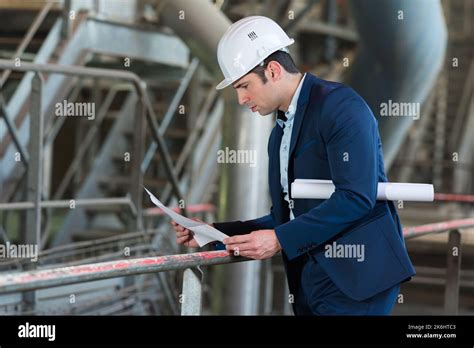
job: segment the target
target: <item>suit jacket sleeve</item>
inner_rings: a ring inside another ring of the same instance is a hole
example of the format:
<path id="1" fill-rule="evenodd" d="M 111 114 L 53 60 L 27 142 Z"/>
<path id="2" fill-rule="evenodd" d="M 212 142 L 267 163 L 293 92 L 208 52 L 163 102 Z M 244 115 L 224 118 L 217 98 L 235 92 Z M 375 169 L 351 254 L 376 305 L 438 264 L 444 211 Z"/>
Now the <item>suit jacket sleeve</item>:
<path id="1" fill-rule="evenodd" d="M 335 187 L 335 191 L 330 198 L 306 213 L 300 215 L 293 220 L 277 227 L 275 231 L 283 250 L 290 261 L 308 251 L 313 249 L 329 240 L 369 213 L 375 207 L 378 181 L 378 132 L 377 123 L 370 109 L 360 96 L 351 89 L 344 86 L 333 90 L 323 101 L 320 117 L 320 133 L 326 145 L 327 156 L 332 177 Z"/>
<path id="2" fill-rule="evenodd" d="M 274 229 L 274 223 L 273 218 L 271 213 L 262 217 L 256 219 L 244 221 L 223 222 L 219 223 L 213 223 L 213 226 L 220 231 L 230 236 L 246 234 L 250 233 L 253 231 L 263 229 Z M 220 242 L 214 242 L 213 247 L 217 250 L 225 250 L 225 245 Z"/>
<path id="3" fill-rule="evenodd" d="M 230 236 L 238 235 L 247 234 L 253 231 L 263 229 L 274 229 L 274 224 L 272 214 L 269 214 L 262 217 L 256 219 L 244 221 L 239 221 L 216 223 L 213 224 L 215 228 L 226 234 Z"/>

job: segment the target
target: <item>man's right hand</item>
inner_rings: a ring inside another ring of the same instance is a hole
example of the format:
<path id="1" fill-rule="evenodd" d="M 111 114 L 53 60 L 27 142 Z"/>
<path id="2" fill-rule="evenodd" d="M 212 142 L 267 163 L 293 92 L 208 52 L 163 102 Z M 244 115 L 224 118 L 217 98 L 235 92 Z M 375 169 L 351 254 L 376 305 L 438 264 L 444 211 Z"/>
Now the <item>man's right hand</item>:
<path id="1" fill-rule="evenodd" d="M 171 224 L 176 234 L 176 240 L 177 244 L 182 244 L 190 248 L 195 248 L 199 247 L 198 243 L 196 241 L 193 237 L 193 233 L 189 230 L 178 224 L 173 220 L 172 219 Z M 196 218 L 192 218 L 192 220 L 205 223 L 201 220 Z"/>

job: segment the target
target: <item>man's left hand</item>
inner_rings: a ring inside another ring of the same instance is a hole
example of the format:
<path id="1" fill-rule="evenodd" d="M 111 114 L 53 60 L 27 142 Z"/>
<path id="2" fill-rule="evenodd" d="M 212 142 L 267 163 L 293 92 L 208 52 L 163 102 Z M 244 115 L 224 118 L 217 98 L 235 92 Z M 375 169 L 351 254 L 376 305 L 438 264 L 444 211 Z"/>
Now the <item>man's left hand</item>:
<path id="1" fill-rule="evenodd" d="M 226 246 L 226 250 L 233 252 L 237 256 L 243 256 L 258 260 L 266 259 L 273 256 L 282 249 L 274 230 L 257 230 L 248 234 L 235 236 L 224 239 L 223 241 Z"/>

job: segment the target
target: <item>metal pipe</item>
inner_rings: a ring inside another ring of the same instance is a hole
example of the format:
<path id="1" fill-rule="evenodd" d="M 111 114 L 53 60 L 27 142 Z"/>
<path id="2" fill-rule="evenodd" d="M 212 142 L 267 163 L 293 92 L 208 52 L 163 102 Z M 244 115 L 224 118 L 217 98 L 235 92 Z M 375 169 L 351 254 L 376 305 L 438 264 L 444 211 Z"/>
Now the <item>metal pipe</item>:
<path id="1" fill-rule="evenodd" d="M 198 268 L 199 275 L 195 273 L 192 269 L 189 268 L 184 271 L 183 277 L 183 281 L 181 298 L 182 306 L 181 311 L 181 315 L 201 315 L 202 309 L 202 272 Z"/>
<path id="2" fill-rule="evenodd" d="M 142 82 L 138 75 L 132 72 L 115 69 L 107 69 L 69 65 L 61 65 L 48 63 L 42 64 L 26 62 L 22 62 L 21 66 L 16 66 L 13 61 L 9 60 L 0 59 L 0 69 L 8 69 L 16 71 L 25 71 L 23 72 L 33 71 L 45 73 L 57 73 L 72 76 L 100 77 L 114 79 L 123 79 L 134 83 L 139 93 L 142 93 Z"/>
<path id="3" fill-rule="evenodd" d="M 142 200 L 143 186 L 143 174 L 140 166 L 142 162 L 145 138 L 144 134 L 145 132 L 145 119 L 144 119 L 146 111 L 143 98 L 138 98 L 136 105 L 134 118 L 135 118 L 133 134 L 134 136 L 132 150 L 132 171 L 131 175 L 130 190 L 133 202 L 137 210 L 137 219 L 129 222 L 130 227 L 134 227 L 139 230 L 143 230 L 142 207 L 143 198 Z"/>
<path id="4" fill-rule="evenodd" d="M 25 238 L 25 243 L 34 243 L 39 245 L 41 240 L 41 205 L 40 207 L 41 198 L 42 178 L 43 168 L 42 164 L 43 160 L 43 130 L 42 93 L 43 82 L 42 77 L 39 73 L 36 73 L 32 81 L 30 112 L 31 117 L 30 124 L 30 135 L 29 152 L 31 156 L 28 168 L 27 179 L 27 200 L 33 203 L 35 211 L 31 210 L 27 211 Z"/>
<path id="5" fill-rule="evenodd" d="M 247 220 L 268 214 L 271 206 L 268 191 L 268 179 L 267 172 L 268 166 L 267 143 L 274 121 L 271 116 L 263 117 L 258 117 L 245 107 L 239 105 L 235 99 L 235 93 L 232 89 L 226 92 L 226 112 L 224 116 L 222 149 L 228 148 L 233 151 L 242 150 L 249 153 L 249 158 L 253 156 L 253 163 L 238 164 L 234 163 L 225 163 L 219 164 L 221 168 L 221 177 L 220 218 L 227 221 L 242 220 Z M 227 266 L 226 272 L 231 272 L 232 276 L 225 282 L 224 310 L 226 314 L 243 315 L 255 315 L 259 314 L 261 271 L 262 261 L 254 261 L 243 264 L 235 264 Z M 235 127 L 236 119 L 238 119 L 239 127 Z"/>
<path id="6" fill-rule="evenodd" d="M 80 199 L 74 200 L 75 206 L 88 206 L 119 205 L 129 205 L 134 215 L 136 212 L 129 197 L 119 197 L 117 198 L 102 198 L 84 199 Z M 31 209 L 35 208 L 35 202 L 13 202 L 11 203 L 0 203 L 0 210 L 24 210 Z M 69 208 L 71 204 L 71 200 L 51 200 L 49 201 L 42 201 L 38 204 L 42 208 Z"/>
<path id="7" fill-rule="evenodd" d="M 413 227 L 403 228 L 404 239 L 409 239 L 435 233 L 439 233 L 448 231 L 452 230 L 456 230 L 473 227 L 474 225 L 474 218 L 467 219 L 455 220 L 430 224 Z"/>
<path id="8" fill-rule="evenodd" d="M 159 2 L 157 11 L 159 16 L 159 22 L 172 28 L 175 33 L 184 41 L 191 50 L 193 55 L 197 57 L 212 75 L 221 77 L 221 73 L 218 66 L 216 53 L 219 40 L 231 23 L 231 21 L 221 12 L 217 6 L 206 0 L 164 0 Z M 184 20 L 180 20 L 177 16 L 184 16 Z M 203 25 L 203 18 L 206 18 L 206 25 Z"/>
<path id="9" fill-rule="evenodd" d="M 437 201 L 460 202 L 473 203 L 474 203 L 474 195 L 451 194 L 438 193 L 434 193 L 434 200 Z"/>
<path id="10" fill-rule="evenodd" d="M 444 298 L 445 300 L 444 306 L 446 315 L 457 315 L 458 313 L 460 284 L 461 262 L 461 233 L 457 230 L 453 230 L 449 232 L 447 255 L 446 281 L 445 294 Z"/>
<path id="11" fill-rule="evenodd" d="M 250 260 L 242 257 L 236 257 L 230 254 L 226 251 L 212 251 L 178 255 L 172 255 L 112 261 L 92 264 L 33 271 L 0 275 L 0 293 L 6 293 L 39 289 L 51 287 L 110 278 L 142 274 L 178 270 L 199 266 L 206 266 L 245 261 Z"/>

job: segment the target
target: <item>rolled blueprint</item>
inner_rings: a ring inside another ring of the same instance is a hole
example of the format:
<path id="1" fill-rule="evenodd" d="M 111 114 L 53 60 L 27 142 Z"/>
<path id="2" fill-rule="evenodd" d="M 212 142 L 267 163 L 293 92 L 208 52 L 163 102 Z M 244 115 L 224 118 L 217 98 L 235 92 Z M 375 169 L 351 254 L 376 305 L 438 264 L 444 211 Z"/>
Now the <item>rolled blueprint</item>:
<path id="1" fill-rule="evenodd" d="M 396 201 L 400 200 L 407 201 L 411 201 L 430 202 L 434 200 L 434 188 L 432 184 L 404 183 L 379 182 L 378 185 L 377 200 L 387 200 Z M 296 179 L 291 185 L 292 199 L 328 199 L 335 190 L 335 186 L 331 180 L 301 179 Z"/>

